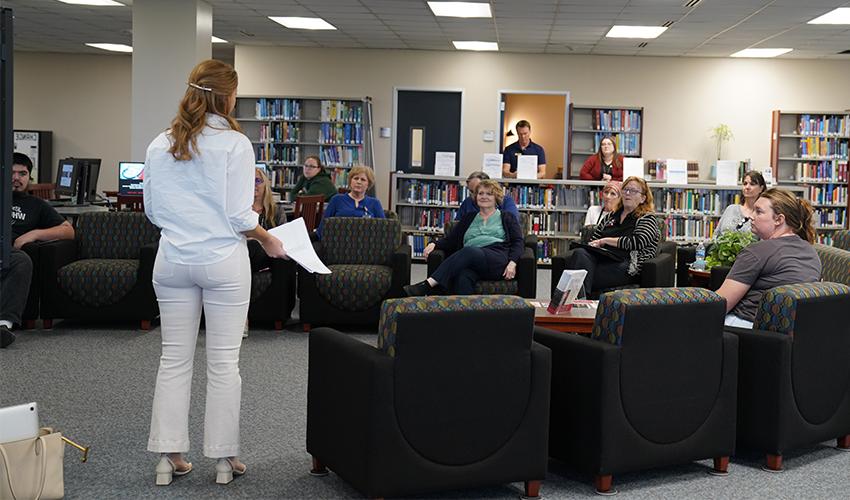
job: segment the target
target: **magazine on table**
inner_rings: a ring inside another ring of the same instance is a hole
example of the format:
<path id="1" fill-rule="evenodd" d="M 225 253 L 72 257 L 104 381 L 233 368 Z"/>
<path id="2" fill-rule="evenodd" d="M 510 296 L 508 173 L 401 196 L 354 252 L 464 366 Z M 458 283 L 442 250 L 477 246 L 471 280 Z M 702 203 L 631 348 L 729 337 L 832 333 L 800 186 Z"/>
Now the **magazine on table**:
<path id="1" fill-rule="evenodd" d="M 554 291 L 547 309 L 550 314 L 556 314 L 566 312 L 570 310 L 573 302 L 577 297 L 583 285 L 587 271 L 582 269 L 580 270 L 564 270 Z"/>

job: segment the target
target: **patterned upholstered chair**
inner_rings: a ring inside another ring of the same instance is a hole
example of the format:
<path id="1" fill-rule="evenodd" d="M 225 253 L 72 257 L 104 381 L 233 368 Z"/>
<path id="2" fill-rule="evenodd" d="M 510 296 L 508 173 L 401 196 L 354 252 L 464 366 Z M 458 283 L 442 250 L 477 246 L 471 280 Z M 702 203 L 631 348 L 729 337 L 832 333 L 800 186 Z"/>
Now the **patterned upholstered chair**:
<path id="1" fill-rule="evenodd" d="M 736 391 L 738 365 L 736 336 L 724 332 L 725 300 L 707 289 L 685 287 L 619 290 L 602 295 L 590 338 L 565 334 L 541 328 L 535 329 L 535 340 L 551 349 L 553 358 L 549 454 L 553 457 L 594 476 L 598 493 L 610 493 L 614 474 L 714 458 L 714 472 L 723 473 L 735 448 Z"/>
<path id="2" fill-rule="evenodd" d="M 836 438 L 839 448 L 850 449 L 850 325 L 844 318 L 850 306 L 850 287 L 838 283 L 821 282 L 776 287 L 764 293 L 752 329 L 726 328 L 739 336 L 740 346 L 738 392 L 738 447 L 757 450 L 766 454 L 766 470 L 782 471 L 782 456 L 786 451 Z"/>
<path id="3" fill-rule="evenodd" d="M 300 300 L 300 317 L 305 331 L 309 331 L 313 325 L 374 325 L 378 323 L 381 302 L 388 298 L 404 296 L 403 286 L 410 283 L 411 253 L 409 245 L 400 243 L 401 224 L 397 219 L 333 217 L 325 220 L 321 241 L 313 242 L 318 257 L 333 271 L 328 275 L 312 274 L 299 267 L 298 272 L 298 293 Z"/>
<path id="4" fill-rule="evenodd" d="M 823 281 L 839 283 L 850 286 L 850 251 L 845 250 L 832 246 L 828 246 L 815 243 L 814 247 L 820 259 L 822 266 L 821 278 Z"/>
<path id="5" fill-rule="evenodd" d="M 52 242 L 41 247 L 40 265 L 42 286 L 41 313 L 45 328 L 51 328 L 53 318 L 112 320 L 140 320 L 143 331 L 149 329 L 151 322 L 159 313 L 152 283 L 152 272 L 159 239 L 159 230 L 148 221 L 143 212 L 104 212 L 79 215 L 75 227 L 75 239 Z"/>
<path id="6" fill-rule="evenodd" d="M 673 287 L 675 283 L 675 270 L 677 251 L 677 243 L 665 240 L 666 224 L 662 219 L 658 219 L 661 240 L 659 244 L 659 253 L 653 258 L 645 262 L 641 270 L 639 282 L 620 287 L 616 289 L 631 288 Z M 570 258 L 572 250 L 567 250 L 564 254 L 553 256 L 551 262 L 551 275 L 550 292 L 554 292 L 561 275 L 565 269 Z M 584 226 L 580 232 L 581 241 L 586 243 L 592 234 L 593 226 Z M 593 290 L 588 294 L 592 299 L 609 290 Z"/>
<path id="7" fill-rule="evenodd" d="M 537 259 L 536 255 L 537 237 L 532 234 L 526 234 L 523 252 L 517 265 L 515 278 L 511 280 L 484 280 L 477 282 L 475 294 L 492 294 L 517 295 L 527 298 L 535 298 L 537 285 Z M 446 258 L 446 253 L 440 250 L 434 250 L 427 259 L 427 273 L 430 277 Z M 449 234 L 456 224 L 455 220 L 444 225 L 444 234 Z M 521 213 L 521 219 L 527 220 L 527 214 Z M 525 231 L 526 226 L 521 224 Z"/>
<path id="8" fill-rule="evenodd" d="M 833 246 L 846 251 L 850 251 L 850 230 L 838 230 L 833 233 Z"/>
<path id="9" fill-rule="evenodd" d="M 307 424 L 307 450 L 313 457 L 313 473 L 327 473 L 326 466 L 368 498 L 407 496 L 434 491 L 524 481 L 526 495 L 536 497 L 547 467 L 548 410 L 551 359 L 549 350 L 532 341 L 534 310 L 521 298 L 510 296 L 472 296 L 421 297 L 385 300 L 382 307 L 377 348 L 328 328 L 317 328 L 310 334 Z"/>

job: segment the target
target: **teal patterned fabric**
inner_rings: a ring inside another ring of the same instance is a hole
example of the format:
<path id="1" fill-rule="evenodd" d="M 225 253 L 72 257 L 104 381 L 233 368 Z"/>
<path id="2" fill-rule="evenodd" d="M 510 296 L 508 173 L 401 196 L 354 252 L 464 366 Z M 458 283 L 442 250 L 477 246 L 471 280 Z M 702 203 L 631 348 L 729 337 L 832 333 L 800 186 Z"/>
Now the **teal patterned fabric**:
<path id="1" fill-rule="evenodd" d="M 355 217 L 333 217 L 324 221 L 324 226 L 321 240 L 325 264 L 363 264 L 386 265 L 392 254 L 398 246 L 401 238 L 401 227 L 398 219 L 363 218 Z"/>
<path id="2" fill-rule="evenodd" d="M 78 244 L 80 259 L 138 259 L 140 246 L 159 241 L 159 229 L 149 222 L 145 214 L 141 212 L 99 212 L 80 215 L 75 226 L 75 234 Z"/>
<path id="3" fill-rule="evenodd" d="M 645 305 L 671 305 L 701 303 L 710 303 L 723 300 L 718 294 L 704 288 L 686 287 L 678 288 L 647 288 L 619 290 L 603 294 L 600 299 L 594 324 L 591 335 L 592 339 L 603 341 L 615 345 L 621 345 L 627 308 Z"/>
<path id="4" fill-rule="evenodd" d="M 850 286 L 850 251 L 844 250 L 834 247 L 827 246 L 819 244 L 815 244 L 814 246 L 822 265 L 821 279 L 824 281 L 840 283 Z"/>
<path id="5" fill-rule="evenodd" d="M 58 286 L 77 303 L 92 307 L 101 307 L 118 303 L 136 285 L 139 261 L 135 259 L 83 259 L 71 263 L 59 269 L 57 274 Z"/>
<path id="6" fill-rule="evenodd" d="M 272 272 L 266 271 L 268 272 L 258 272 L 252 273 L 250 302 L 253 302 L 261 296 L 272 284 Z"/>
<path id="7" fill-rule="evenodd" d="M 475 293 L 479 295 L 518 295 L 518 283 L 516 279 L 511 280 L 478 281 L 475 286 Z"/>
<path id="8" fill-rule="evenodd" d="M 377 305 L 390 289 L 392 278 L 392 268 L 386 266 L 347 264 L 332 264 L 328 266 L 332 274 L 315 274 L 317 290 L 320 296 L 341 310 L 348 311 L 364 311 Z"/>
<path id="9" fill-rule="evenodd" d="M 833 233 L 833 246 L 846 251 L 850 251 L 850 230 L 838 230 Z"/>
<path id="10" fill-rule="evenodd" d="M 487 296 L 469 295 L 465 296 L 452 295 L 446 296 L 412 297 L 396 299 L 388 299 L 382 303 L 378 332 L 377 348 L 392 357 L 396 355 L 397 321 L 399 314 L 420 313 L 436 313 L 464 311 L 497 310 L 513 310 L 520 311 L 534 308 L 523 299 L 513 296 Z"/>
<path id="11" fill-rule="evenodd" d="M 825 297 L 850 294 L 850 287 L 838 283 L 820 282 L 778 286 L 771 289 L 763 294 L 754 322 L 754 329 L 777 332 L 793 336 L 797 309 L 799 302 L 820 297 Z"/>

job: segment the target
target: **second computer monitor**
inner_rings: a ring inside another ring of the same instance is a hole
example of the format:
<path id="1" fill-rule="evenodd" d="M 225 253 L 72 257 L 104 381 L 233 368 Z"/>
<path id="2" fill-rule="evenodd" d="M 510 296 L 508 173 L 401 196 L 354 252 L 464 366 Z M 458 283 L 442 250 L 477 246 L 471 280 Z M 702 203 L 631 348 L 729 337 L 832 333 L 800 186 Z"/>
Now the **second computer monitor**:
<path id="1" fill-rule="evenodd" d="M 72 158 L 60 160 L 57 167 L 57 173 L 55 185 L 55 192 L 57 196 L 73 197 L 76 193 L 79 174 L 79 168 L 77 160 Z"/>
<path id="2" fill-rule="evenodd" d="M 129 196 L 143 196 L 143 176 L 144 162 L 119 162 L 118 170 L 119 176 L 119 194 Z"/>

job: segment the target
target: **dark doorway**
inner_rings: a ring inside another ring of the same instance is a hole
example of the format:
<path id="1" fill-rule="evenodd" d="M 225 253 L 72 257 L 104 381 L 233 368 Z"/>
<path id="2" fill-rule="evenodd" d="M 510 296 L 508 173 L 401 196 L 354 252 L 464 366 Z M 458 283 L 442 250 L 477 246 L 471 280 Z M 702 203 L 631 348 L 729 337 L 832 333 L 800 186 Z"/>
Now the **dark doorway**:
<path id="1" fill-rule="evenodd" d="M 461 119 L 462 91 L 439 91 L 397 90 L 396 101 L 396 139 L 395 170 L 407 173 L 434 174 L 434 161 L 436 152 L 456 152 L 455 176 L 457 175 L 460 162 Z"/>

